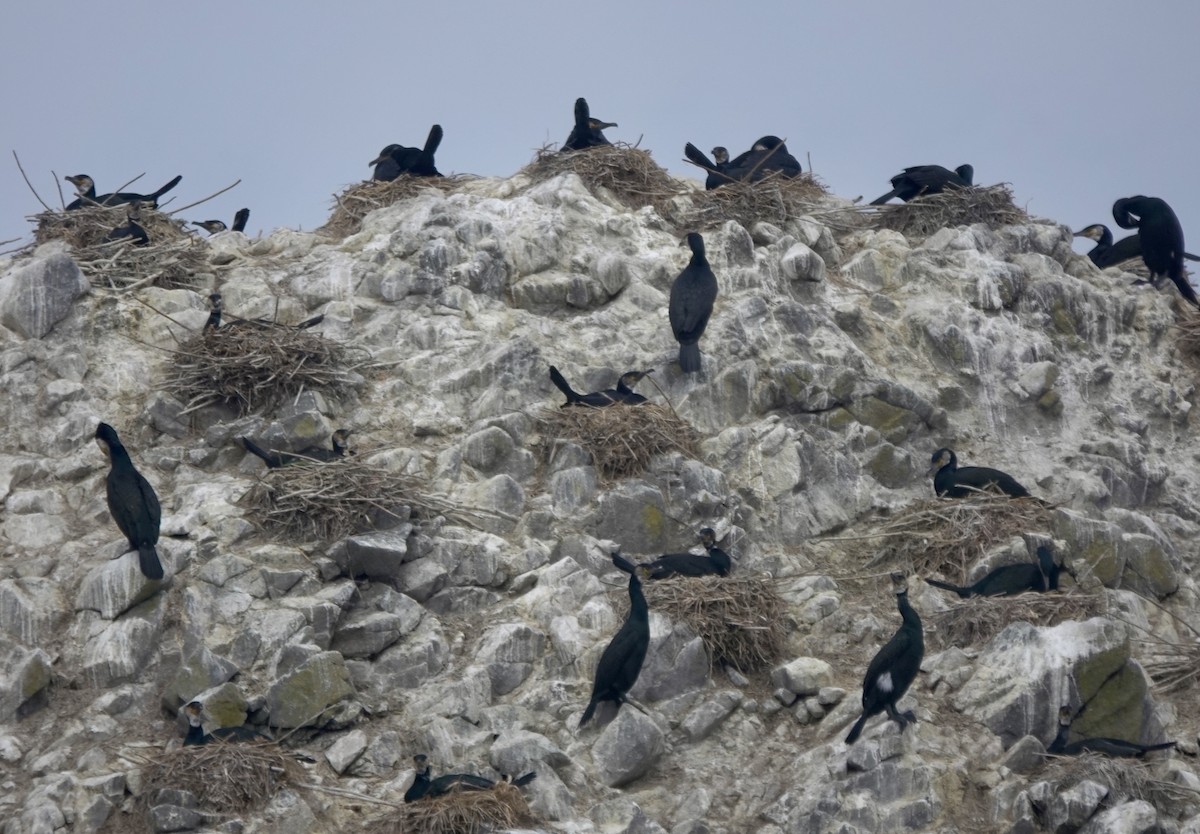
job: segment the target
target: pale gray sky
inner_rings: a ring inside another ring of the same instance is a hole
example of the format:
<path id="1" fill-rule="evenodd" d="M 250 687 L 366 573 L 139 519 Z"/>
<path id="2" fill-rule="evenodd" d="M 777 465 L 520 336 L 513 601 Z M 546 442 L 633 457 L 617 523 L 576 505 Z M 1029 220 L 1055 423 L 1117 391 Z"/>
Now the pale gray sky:
<path id="1" fill-rule="evenodd" d="M 5 114 L 0 126 L 0 240 L 30 235 L 26 216 L 41 210 L 10 158 L 14 148 L 44 200 L 59 205 L 52 174 L 89 173 L 106 192 L 144 171 L 134 191 L 151 191 L 180 173 L 175 205 L 183 205 L 241 178 L 237 189 L 187 214 L 188 219 L 231 218 L 241 205 L 253 209 L 249 232 L 285 227 L 313 229 L 327 218 L 332 194 L 370 174 L 367 163 L 386 144 L 420 145 L 434 121 L 446 129 L 437 160 L 441 171 L 508 176 L 528 162 L 537 146 L 566 139 L 575 97 L 587 96 L 594 115 L 620 124 L 608 138 L 640 143 L 673 173 L 697 175 L 681 158 L 684 142 L 743 150 L 764 133 L 784 136 L 792 153 L 840 195 L 871 199 L 888 190 L 888 178 L 909 164 L 974 164 L 977 183 L 1011 182 L 1021 205 L 1076 228 L 1111 219 L 1113 200 L 1138 193 L 1165 198 L 1178 212 L 1193 252 L 1200 248 L 1200 175 L 1196 91 L 1200 73 L 1200 4 L 1192 0 L 1149 2 L 1014 0 L 1001 4 L 914 1 L 717 3 L 610 0 L 598 5 L 557 2 L 313 2 L 309 0 L 84 3 L 12 0 L 1 14 L 7 41 L 0 57 Z"/>

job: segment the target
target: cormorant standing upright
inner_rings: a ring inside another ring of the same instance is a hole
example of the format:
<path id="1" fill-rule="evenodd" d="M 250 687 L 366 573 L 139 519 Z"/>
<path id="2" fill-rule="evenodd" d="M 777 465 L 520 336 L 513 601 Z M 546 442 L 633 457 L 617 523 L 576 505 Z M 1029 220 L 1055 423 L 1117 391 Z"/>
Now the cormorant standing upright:
<path id="1" fill-rule="evenodd" d="M 640 566 L 646 570 L 648 579 L 659 580 L 677 576 L 699 577 L 707 575 L 728 576 L 732 565 L 730 558 L 723 550 L 716 546 L 715 531 L 707 527 L 699 530 L 699 536 L 706 551 L 706 555 L 683 553 L 666 554 Z"/>
<path id="2" fill-rule="evenodd" d="M 121 192 L 108 194 L 97 197 L 93 179 L 84 173 L 79 175 L 68 175 L 63 178 L 70 182 L 76 187 L 78 198 L 66 206 L 66 210 L 72 210 L 91 205 L 112 206 L 135 202 L 147 203 L 151 208 L 158 208 L 158 198 L 176 186 L 181 180 L 181 176 L 177 176 L 152 194 L 146 195 L 129 192 Z"/>
<path id="3" fill-rule="evenodd" d="M 869 665 L 864 678 L 862 698 L 863 712 L 852 728 L 846 739 L 846 744 L 853 744 L 859 737 L 867 720 L 872 716 L 886 710 L 890 719 L 898 723 L 902 732 L 905 726 L 916 721 L 913 711 L 900 714 L 895 705 L 905 693 L 919 672 L 924 650 L 922 625 L 919 617 L 907 599 L 907 582 L 903 573 L 891 573 L 892 583 L 902 621 L 900 628 L 875 656 Z"/>
<path id="4" fill-rule="evenodd" d="M 405 793 L 404 802 L 411 802 L 424 798 L 434 798 L 455 791 L 474 791 L 489 790 L 496 786 L 496 781 L 472 774 L 445 774 L 431 780 L 431 767 L 428 762 L 428 755 L 418 754 L 413 757 L 415 770 L 414 781 Z M 522 787 L 536 779 L 536 771 L 532 771 L 510 782 L 514 787 Z"/>
<path id="5" fill-rule="evenodd" d="M 685 156 L 695 164 L 705 169 L 707 173 L 705 184 L 706 190 L 713 190 L 734 180 L 725 173 L 729 163 L 728 151 L 724 147 L 718 146 L 712 149 L 713 158 L 711 160 L 692 143 L 686 143 L 685 148 Z"/>
<path id="6" fill-rule="evenodd" d="M 871 202 L 871 205 L 883 205 L 896 196 L 906 203 L 921 195 L 941 193 L 944 189 L 969 188 L 973 186 L 973 167 L 967 163 L 951 171 L 939 165 L 926 165 L 907 168 L 901 173 L 891 178 L 892 190 Z"/>
<path id="7" fill-rule="evenodd" d="M 604 701 L 616 702 L 618 710 L 625 701 L 628 692 L 636 682 L 644 661 L 650 638 L 648 607 L 642 588 L 639 573 L 645 573 L 645 568 L 633 564 L 614 551 L 610 556 L 615 566 L 630 575 L 628 589 L 630 600 L 630 609 L 627 619 L 604 650 L 597 665 L 591 697 L 579 723 L 580 729 L 590 721 L 599 702 Z"/>
<path id="8" fill-rule="evenodd" d="M 585 98 L 581 97 L 576 100 L 574 113 L 575 117 L 575 123 L 573 128 L 562 148 L 563 151 L 572 150 L 582 150 L 593 147 L 611 144 L 602 131 L 606 128 L 619 126 L 615 123 L 609 123 L 591 117 L 588 103 Z"/>
<path id="9" fill-rule="evenodd" d="M 1038 562 L 1002 566 L 995 569 L 970 586 L 959 586 L 933 579 L 926 579 L 927 583 L 936 587 L 955 592 L 961 599 L 973 596 L 998 596 L 1015 594 L 1030 590 L 1040 592 L 1057 590 L 1060 572 L 1066 568 L 1056 563 L 1049 548 L 1043 545 L 1037 548 Z"/>
<path id="10" fill-rule="evenodd" d="M 1046 749 L 1047 753 L 1055 755 L 1077 755 L 1087 752 L 1092 752 L 1114 757 L 1143 758 L 1147 752 L 1176 747 L 1177 741 L 1148 745 L 1117 739 L 1101 737 L 1089 738 L 1067 743 L 1072 721 L 1071 708 L 1065 705 L 1059 710 L 1059 729 L 1055 738 Z"/>
<path id="11" fill-rule="evenodd" d="M 395 144 L 387 145 L 369 165 L 376 166 L 372 177 L 376 181 L 391 182 L 402 174 L 418 177 L 439 177 L 443 176 L 436 169 L 434 156 L 443 138 L 443 128 L 435 123 L 430 129 L 424 148 L 413 148 Z"/>
<path id="12" fill-rule="evenodd" d="M 718 291 L 717 281 L 706 259 L 703 237 L 694 231 L 685 236 L 693 254 L 689 263 L 673 282 L 670 294 L 669 309 L 669 319 L 675 339 L 680 343 L 679 362 L 683 373 L 699 372 L 701 368 L 701 356 L 698 344 L 709 320 Z"/>
<path id="13" fill-rule="evenodd" d="M 549 373 L 552 381 L 568 400 L 560 407 L 579 406 L 604 407 L 617 404 L 636 405 L 646 402 L 646 398 L 632 390 L 632 386 L 654 370 L 650 369 L 643 371 L 628 371 L 620 376 L 615 389 L 581 394 L 573 390 L 556 367 L 550 366 Z"/>
<path id="14" fill-rule="evenodd" d="M 1133 197 L 1118 199 L 1113 206 L 1113 216 L 1119 226 L 1126 229 L 1137 228 L 1141 244 L 1141 253 L 1144 262 L 1151 274 L 1151 280 L 1156 286 L 1159 277 L 1166 276 L 1173 281 L 1186 301 L 1200 308 L 1200 300 L 1184 274 L 1183 263 L 1185 253 L 1183 231 L 1176 214 L 1166 202 L 1159 198 L 1138 195 Z"/>
<path id="15" fill-rule="evenodd" d="M 239 438 L 245 449 L 264 461 L 269 468 L 278 468 L 292 463 L 315 462 L 329 462 L 344 457 L 348 448 L 348 440 L 351 430 L 345 429 L 338 429 L 331 434 L 331 448 L 309 447 L 298 453 L 270 451 L 264 450 L 247 437 Z"/>
<path id="16" fill-rule="evenodd" d="M 136 469 L 113 427 L 101 421 L 95 432 L 95 439 L 110 461 L 110 470 L 106 479 L 107 503 L 111 514 L 118 527 L 127 538 L 130 548 L 138 551 L 141 572 L 149 579 L 161 580 L 165 575 L 155 547 L 159 537 L 161 510 L 157 496 L 151 485 Z"/>
<path id="17" fill-rule="evenodd" d="M 1011 476 L 1001 471 L 985 467 L 968 467 L 958 468 L 956 454 L 950 448 L 940 448 L 933 453 L 930 467 L 926 474 L 934 477 L 935 494 L 939 497 L 964 498 L 972 496 L 993 486 L 1013 498 L 1031 497 L 1029 492 Z"/>
<path id="18" fill-rule="evenodd" d="M 249 727 L 243 726 L 218 728 L 209 733 L 205 733 L 203 729 L 203 704 L 199 701 L 192 701 L 183 708 L 189 723 L 189 728 L 183 742 L 183 746 L 193 746 L 207 744 L 215 740 L 229 742 L 240 742 L 273 741 L 269 737 Z"/>

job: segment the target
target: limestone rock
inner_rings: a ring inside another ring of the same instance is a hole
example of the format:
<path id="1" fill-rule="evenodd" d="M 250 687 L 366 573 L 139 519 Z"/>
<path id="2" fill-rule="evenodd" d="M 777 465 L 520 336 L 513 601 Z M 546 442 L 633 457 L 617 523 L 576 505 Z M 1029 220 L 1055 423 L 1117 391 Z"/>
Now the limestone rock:
<path id="1" fill-rule="evenodd" d="M 324 652 L 316 655 L 272 684 L 266 696 L 266 706 L 269 711 L 271 726 L 286 729 L 303 726 L 320 721 L 324 710 L 341 700 L 355 695 L 342 656 L 335 652 Z"/>
<path id="2" fill-rule="evenodd" d="M 609 787 L 619 787 L 635 780 L 646 774 L 654 765 L 665 748 L 665 739 L 662 732 L 652 719 L 633 709 L 626 708 L 619 711 L 615 719 L 602 730 L 591 751 L 600 780 Z"/>
<path id="3" fill-rule="evenodd" d="M 357 760 L 367 748 L 368 741 L 366 733 L 361 730 L 353 730 L 337 739 L 325 752 L 325 757 L 331 768 L 340 776 Z"/>
<path id="4" fill-rule="evenodd" d="M 64 253 L 56 253 L 37 259 L 7 276 L 0 284 L 0 323 L 25 339 L 40 339 L 46 336 L 70 311 L 76 299 L 88 292 L 90 285 L 72 258 Z"/>
<path id="5" fill-rule="evenodd" d="M 832 667 L 826 662 L 817 658 L 801 657 L 793 660 L 773 670 L 770 677 L 773 686 L 780 686 L 801 697 L 815 695 L 824 687 L 829 686 L 832 682 Z"/>

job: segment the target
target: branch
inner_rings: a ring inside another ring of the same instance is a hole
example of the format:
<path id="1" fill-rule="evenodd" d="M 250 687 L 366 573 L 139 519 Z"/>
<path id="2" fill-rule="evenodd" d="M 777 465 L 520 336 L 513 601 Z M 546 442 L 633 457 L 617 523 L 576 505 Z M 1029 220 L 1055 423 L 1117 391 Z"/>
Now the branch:
<path id="1" fill-rule="evenodd" d="M 20 172 L 26 183 L 35 197 L 43 206 L 48 211 L 53 211 L 42 199 L 36 191 L 25 173 L 15 149 L 13 151 L 13 155 Z"/>
<path id="2" fill-rule="evenodd" d="M 237 186 L 241 182 L 240 178 L 232 184 L 218 191 L 211 195 L 191 204 L 183 206 L 168 213 L 168 216 L 173 215 L 190 208 L 208 201 Z"/>

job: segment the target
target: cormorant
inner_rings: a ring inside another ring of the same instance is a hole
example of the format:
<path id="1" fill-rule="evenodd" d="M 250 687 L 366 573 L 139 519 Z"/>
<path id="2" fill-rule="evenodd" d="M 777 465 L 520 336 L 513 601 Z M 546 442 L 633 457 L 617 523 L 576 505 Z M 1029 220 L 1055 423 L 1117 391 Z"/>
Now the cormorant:
<path id="1" fill-rule="evenodd" d="M 128 204 L 126 223 L 111 230 L 105 237 L 106 242 L 116 241 L 128 238 L 133 239 L 134 245 L 141 246 L 148 245 L 150 241 L 146 230 L 140 223 L 140 203 L 135 201 Z"/>
<path id="2" fill-rule="evenodd" d="M 245 319 L 229 315 L 226 321 L 226 327 L 244 326 L 266 328 L 271 327 L 292 330 L 301 330 L 313 327 L 321 323 L 324 318 L 324 314 L 319 314 L 294 325 L 289 325 L 264 319 Z M 209 297 L 211 308 L 210 315 L 204 326 L 203 331 L 219 329 L 222 323 L 223 311 L 223 303 L 220 293 L 214 291 Z"/>
<path id="3" fill-rule="evenodd" d="M 152 194 L 146 195 L 129 192 L 121 192 L 108 194 L 97 197 L 93 179 L 84 173 L 79 175 L 68 175 L 63 178 L 70 182 L 76 187 L 78 198 L 66 206 L 66 210 L 72 210 L 91 205 L 113 206 L 134 202 L 146 203 L 152 208 L 158 208 L 158 198 L 177 185 L 181 180 L 181 176 L 177 176 Z"/>
<path id="4" fill-rule="evenodd" d="M 189 724 L 189 728 L 183 742 L 183 746 L 205 745 L 215 740 L 226 742 L 241 742 L 272 741 L 271 738 L 249 727 L 243 726 L 218 728 L 206 734 L 203 729 L 203 704 L 199 701 L 192 701 L 184 707 Z"/>
<path id="5" fill-rule="evenodd" d="M 941 448 L 934 452 L 931 458 L 931 466 L 926 474 L 934 477 L 935 494 L 939 497 L 962 498 L 969 497 L 993 486 L 1013 498 L 1030 497 L 1030 492 L 1009 475 L 996 469 L 981 467 L 968 467 L 958 468 L 956 454 L 950 448 Z"/>
<path id="6" fill-rule="evenodd" d="M 276 468 L 295 463 L 329 462 L 344 457 L 348 448 L 348 437 L 352 431 L 347 429 L 338 429 L 331 435 L 331 448 L 309 447 L 298 453 L 271 451 L 264 450 L 247 437 L 239 438 L 245 449 L 264 461 L 269 468 Z"/>
<path id="7" fill-rule="evenodd" d="M 550 366 L 549 372 L 551 380 L 566 397 L 568 401 L 559 407 L 578 406 L 603 407 L 617 404 L 636 405 L 646 402 L 646 398 L 632 390 L 633 386 L 654 370 L 650 369 L 643 371 L 629 371 L 621 375 L 615 389 L 581 394 L 573 390 L 555 366 Z"/>
<path id="8" fill-rule="evenodd" d="M 435 123 L 431 128 L 423 148 L 416 148 L 393 144 L 385 147 L 376 158 L 368 164 L 375 166 L 373 177 L 375 181 L 392 181 L 402 174 L 417 177 L 439 177 L 443 176 L 436 169 L 434 156 L 443 138 L 443 128 Z"/>
<path id="9" fill-rule="evenodd" d="M 792 178 L 799 176 L 802 172 L 800 164 L 788 151 L 785 143 L 779 137 L 768 135 L 757 140 L 750 150 L 724 165 L 722 172 L 731 179 L 739 181 L 757 182 L 773 172 L 779 172 L 783 177 Z"/>
<path id="10" fill-rule="evenodd" d="M 686 143 L 685 148 L 685 156 L 695 164 L 705 169 L 707 173 L 705 184 L 706 190 L 713 190 L 734 180 L 725 173 L 729 163 L 728 151 L 724 147 L 718 146 L 712 149 L 713 159 L 710 160 L 707 156 L 691 143 Z"/>
<path id="11" fill-rule="evenodd" d="M 226 224 L 220 220 L 207 220 L 203 221 L 191 221 L 192 224 L 202 228 L 211 235 L 227 230 Z"/>
<path id="12" fill-rule="evenodd" d="M 732 565 L 730 558 L 723 550 L 716 546 L 715 532 L 711 528 L 705 527 L 698 532 L 703 545 L 707 551 L 706 555 L 687 553 L 666 554 L 642 565 L 646 570 L 649 579 L 658 580 L 678 576 L 696 577 L 708 575 L 728 576 Z"/>
<path id="13" fill-rule="evenodd" d="M 250 208 L 240 208 L 235 214 L 234 221 L 231 230 L 237 232 L 244 232 L 247 223 L 250 215 Z"/>
<path id="14" fill-rule="evenodd" d="M 846 744 L 853 744 L 859 737 L 867 720 L 872 716 L 886 710 L 890 719 L 898 723 L 902 732 L 905 726 L 916 721 L 913 711 L 900 714 L 895 705 L 905 693 L 919 671 L 924 649 L 922 625 L 919 617 L 908 601 L 906 577 L 899 572 L 890 574 L 902 622 L 900 628 L 875 656 L 869 665 L 864 678 L 862 698 L 863 712 L 846 738 Z"/>
<path id="15" fill-rule="evenodd" d="M 159 537 L 161 510 L 157 496 L 151 485 L 136 469 L 113 427 L 101 421 L 95 432 L 95 439 L 110 461 L 111 467 L 106 479 L 107 503 L 111 514 L 118 527 L 127 538 L 130 548 L 138 550 L 140 571 L 150 580 L 161 580 L 165 575 L 155 547 Z"/>
<path id="16" fill-rule="evenodd" d="M 1104 224 L 1093 224 L 1074 234 L 1075 237 L 1083 237 L 1095 241 L 1096 245 L 1087 254 L 1090 260 L 1099 268 L 1106 268 L 1142 256 L 1140 234 L 1130 235 L 1114 243 L 1111 231 Z M 1185 252 L 1184 259 L 1194 261 L 1200 261 L 1200 256 Z"/>
<path id="17" fill-rule="evenodd" d="M 1000 596 L 1020 593 L 1031 590 L 1040 592 L 1057 590 L 1060 571 L 1065 569 L 1070 572 L 1069 568 L 1057 565 L 1049 548 L 1040 545 L 1037 549 L 1038 562 L 1002 566 L 995 569 L 973 584 L 964 587 L 933 579 L 926 579 L 927 583 L 936 587 L 955 592 L 962 598 L 973 596 Z"/>
<path id="18" fill-rule="evenodd" d="M 689 263 L 673 282 L 670 294 L 669 309 L 669 319 L 674 336 L 680 345 L 679 358 L 681 370 L 685 373 L 698 372 L 701 368 L 701 357 L 698 343 L 709 320 L 718 291 L 717 281 L 706 259 L 702 235 L 693 232 L 685 236 L 693 254 Z"/>
<path id="19" fill-rule="evenodd" d="M 1059 713 L 1059 729 L 1055 738 L 1046 749 L 1048 753 L 1056 755 L 1077 755 L 1087 752 L 1098 753 L 1112 757 L 1127 757 L 1142 758 L 1148 752 L 1175 747 L 1177 742 L 1173 741 L 1150 745 L 1104 737 L 1089 738 L 1067 743 L 1072 719 L 1070 706 L 1062 706 Z"/>
<path id="20" fill-rule="evenodd" d="M 630 600 L 630 609 L 627 619 L 604 650 L 597 665 L 591 697 L 579 723 L 580 729 L 591 719 L 599 702 L 604 701 L 615 702 L 618 710 L 626 700 L 626 695 L 635 683 L 640 673 L 650 640 L 648 606 L 643 592 L 639 573 L 645 573 L 645 567 L 634 565 L 615 551 L 610 556 L 616 567 L 630 575 L 628 589 Z"/>
<path id="21" fill-rule="evenodd" d="M 1144 262 L 1151 274 L 1151 282 L 1157 286 L 1158 279 L 1163 276 L 1171 278 L 1185 299 L 1195 306 L 1200 307 L 1200 299 L 1184 274 L 1183 263 L 1185 253 L 1183 231 L 1177 216 L 1168 204 L 1160 198 L 1137 196 L 1119 199 L 1113 204 L 1113 216 L 1119 226 L 1126 229 L 1137 228 L 1141 243 L 1141 253 Z"/>
<path id="22" fill-rule="evenodd" d="M 896 196 L 906 203 L 921 195 L 941 193 L 944 189 L 969 188 L 973 186 L 973 166 L 964 163 L 952 171 L 938 165 L 926 165 L 907 168 L 901 173 L 891 178 L 892 190 L 871 202 L 871 205 L 883 205 Z"/>
<path id="23" fill-rule="evenodd" d="M 586 99 L 581 97 L 576 100 L 575 107 L 575 124 L 562 148 L 563 151 L 572 150 L 582 150 L 593 147 L 611 144 L 602 131 L 606 128 L 619 126 L 615 123 L 610 123 L 590 117 L 590 110 Z"/>
<path id="24" fill-rule="evenodd" d="M 498 782 L 472 774 L 445 774 L 434 779 L 430 778 L 431 769 L 426 754 L 417 754 L 413 759 L 416 772 L 413 783 L 405 793 L 404 802 L 411 802 L 424 798 L 433 798 L 457 791 L 479 791 L 492 789 Z M 522 787 L 536 778 L 536 771 L 532 771 L 510 782 L 514 787 Z"/>

